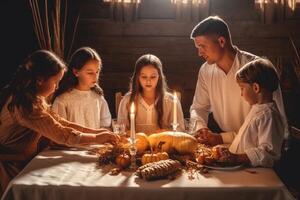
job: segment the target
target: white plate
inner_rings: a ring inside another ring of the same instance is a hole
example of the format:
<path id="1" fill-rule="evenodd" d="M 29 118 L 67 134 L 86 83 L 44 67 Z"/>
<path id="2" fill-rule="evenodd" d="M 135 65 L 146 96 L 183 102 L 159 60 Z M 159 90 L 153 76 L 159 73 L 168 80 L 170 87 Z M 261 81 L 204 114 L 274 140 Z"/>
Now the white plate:
<path id="1" fill-rule="evenodd" d="M 211 169 L 218 170 L 229 171 L 241 169 L 243 167 L 242 163 L 241 165 L 232 166 L 224 167 L 213 166 L 207 165 L 202 165 L 205 167 Z"/>

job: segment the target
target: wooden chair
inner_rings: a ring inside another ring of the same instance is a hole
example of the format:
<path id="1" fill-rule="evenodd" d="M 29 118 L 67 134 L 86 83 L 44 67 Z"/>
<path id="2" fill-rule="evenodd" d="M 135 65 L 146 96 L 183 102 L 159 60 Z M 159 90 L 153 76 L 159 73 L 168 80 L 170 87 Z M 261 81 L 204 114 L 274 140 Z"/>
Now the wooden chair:
<path id="1" fill-rule="evenodd" d="M 299 140 L 300 140 L 300 129 L 297 128 L 293 126 L 290 126 L 289 129 L 291 136 Z"/>
<path id="2" fill-rule="evenodd" d="M 117 92 L 116 94 L 115 92 L 115 108 L 116 116 L 118 116 L 118 112 L 119 106 L 121 101 L 124 96 L 124 94 L 123 96 L 121 92 Z"/>

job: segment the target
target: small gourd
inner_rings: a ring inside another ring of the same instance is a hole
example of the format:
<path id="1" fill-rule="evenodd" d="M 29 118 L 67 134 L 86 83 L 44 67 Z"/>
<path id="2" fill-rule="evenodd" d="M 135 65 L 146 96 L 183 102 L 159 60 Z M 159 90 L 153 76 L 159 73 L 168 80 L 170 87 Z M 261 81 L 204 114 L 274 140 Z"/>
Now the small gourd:
<path id="1" fill-rule="evenodd" d="M 123 168 L 127 168 L 130 164 L 130 156 L 124 153 L 119 155 L 118 155 L 115 160 L 116 163 L 118 167 Z"/>
<path id="2" fill-rule="evenodd" d="M 169 159 L 169 157 L 168 153 L 164 152 L 160 152 L 156 153 L 144 154 L 142 157 L 142 165 L 144 165 L 148 163 L 156 162 L 161 160 L 165 160 Z"/>

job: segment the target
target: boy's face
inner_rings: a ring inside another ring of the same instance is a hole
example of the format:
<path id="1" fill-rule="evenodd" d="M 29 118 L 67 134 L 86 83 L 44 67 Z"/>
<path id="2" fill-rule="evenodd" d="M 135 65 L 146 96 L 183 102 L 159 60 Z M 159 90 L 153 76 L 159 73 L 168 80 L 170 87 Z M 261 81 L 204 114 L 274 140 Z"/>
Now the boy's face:
<path id="1" fill-rule="evenodd" d="M 77 77 L 78 81 L 78 87 L 76 88 L 83 90 L 88 90 L 95 86 L 95 85 L 98 81 L 100 70 L 100 65 L 99 61 L 95 60 L 90 60 L 79 70 L 73 69 L 73 72 L 76 77 Z"/>
<path id="2" fill-rule="evenodd" d="M 241 82 L 239 81 L 237 82 L 241 90 L 241 96 L 251 105 L 255 104 L 259 101 L 258 100 L 257 85 L 256 83 L 252 84 Z"/>
<path id="3" fill-rule="evenodd" d="M 139 78 L 139 82 L 144 91 L 149 92 L 154 92 L 156 89 L 157 84 L 159 79 L 159 75 L 158 71 L 154 66 L 150 65 L 143 66 L 140 72 Z"/>
<path id="4" fill-rule="evenodd" d="M 45 97 L 47 97 L 54 93 L 57 88 L 58 88 L 59 82 L 62 78 L 65 71 L 63 70 L 61 70 L 58 74 L 51 77 L 47 79 L 39 79 L 37 82 L 37 95 Z"/>
<path id="5" fill-rule="evenodd" d="M 221 60 L 224 55 L 225 51 L 225 41 L 224 37 L 213 36 L 205 35 L 201 35 L 203 36 L 198 36 L 194 38 L 195 47 L 198 49 L 198 55 L 206 60 L 208 64 L 212 64 L 217 63 Z"/>

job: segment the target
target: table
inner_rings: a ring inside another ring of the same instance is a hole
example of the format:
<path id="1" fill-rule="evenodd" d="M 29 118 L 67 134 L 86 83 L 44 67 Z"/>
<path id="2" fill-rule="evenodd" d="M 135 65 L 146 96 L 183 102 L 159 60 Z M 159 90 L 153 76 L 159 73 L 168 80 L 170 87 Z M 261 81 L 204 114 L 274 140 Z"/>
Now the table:
<path id="1" fill-rule="evenodd" d="M 261 199 L 272 200 L 287 200 L 294 199 L 281 181 L 272 169 L 262 168 L 252 168 L 257 173 L 250 173 L 244 169 L 233 171 L 225 171 L 211 170 L 206 174 L 197 173 L 191 181 L 187 172 L 183 172 L 182 175 L 173 180 L 159 180 L 148 182 L 139 178 L 129 171 L 123 171 L 115 177 L 109 174 L 112 165 L 98 167 L 97 157 L 84 150 L 47 150 L 42 152 L 33 159 L 16 178 L 12 180 L 2 198 L 3 200 L 12 199 L 21 200 L 31 199 L 55 200 L 64 199 L 86 199 L 90 200 L 97 199 L 113 200 L 118 199 L 127 200 L 167 199 L 182 200 L 195 199 L 199 200 L 204 199 L 228 199 L 232 200 L 237 199 L 243 200 L 244 199 L 257 200 Z"/>

